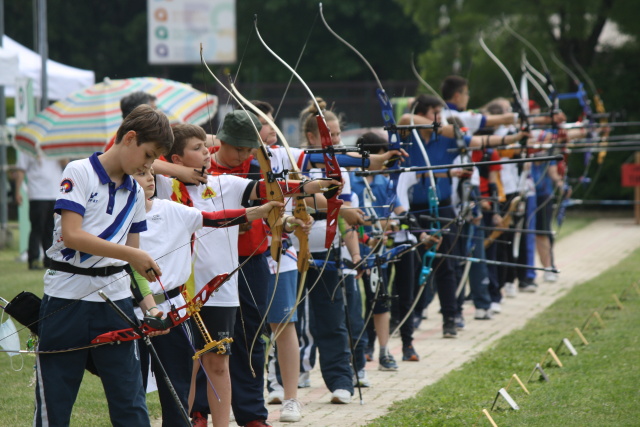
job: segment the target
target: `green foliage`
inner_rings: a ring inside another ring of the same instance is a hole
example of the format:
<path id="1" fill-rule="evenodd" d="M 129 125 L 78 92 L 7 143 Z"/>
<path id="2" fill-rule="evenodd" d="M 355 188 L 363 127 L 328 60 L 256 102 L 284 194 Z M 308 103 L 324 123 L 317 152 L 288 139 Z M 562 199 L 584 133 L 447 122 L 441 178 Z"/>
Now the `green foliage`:
<path id="1" fill-rule="evenodd" d="M 483 408 L 491 408 L 498 389 L 507 385 L 511 376 L 516 373 L 532 394 L 526 395 L 514 380 L 508 391 L 522 409 L 513 412 L 501 397 L 491 415 L 498 425 L 521 426 L 545 426 L 556 425 L 571 426 L 604 425 L 629 426 L 637 425 L 638 392 L 637 387 L 640 376 L 637 354 L 640 349 L 640 336 L 635 332 L 640 318 L 640 296 L 628 287 L 637 280 L 640 251 L 636 251 L 618 265 L 592 280 L 577 287 L 527 324 L 524 328 L 508 335 L 478 357 L 431 386 L 424 388 L 415 398 L 396 403 L 389 415 L 380 418 L 369 425 L 420 426 L 489 425 L 481 412 Z M 536 381 L 526 382 L 533 368 L 550 346 L 556 349 L 561 340 L 568 336 L 578 352 L 578 357 L 570 356 L 563 346 L 558 355 L 565 367 L 559 368 L 555 364 L 543 367 L 551 382 Z M 573 328 L 580 326 L 595 309 L 604 317 L 605 327 L 601 328 L 594 322 L 585 332 L 589 345 L 584 347 L 576 335 L 571 335 Z M 612 294 L 620 295 L 627 289 L 624 310 L 614 309 Z"/>

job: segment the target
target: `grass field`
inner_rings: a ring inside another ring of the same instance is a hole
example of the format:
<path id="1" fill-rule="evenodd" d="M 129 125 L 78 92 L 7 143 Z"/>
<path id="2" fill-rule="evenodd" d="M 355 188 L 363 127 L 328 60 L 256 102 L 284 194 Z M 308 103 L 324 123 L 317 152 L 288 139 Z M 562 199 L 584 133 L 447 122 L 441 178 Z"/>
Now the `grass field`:
<path id="1" fill-rule="evenodd" d="M 452 372 L 439 382 L 421 391 L 415 398 L 396 404 L 389 415 L 376 421 L 372 425 L 416 426 L 421 425 L 451 426 L 466 425 L 490 425 L 481 415 L 482 408 L 490 408 L 498 389 L 505 386 L 514 372 L 526 382 L 536 361 L 540 360 L 548 347 L 556 348 L 563 337 L 570 337 L 579 354 L 572 358 L 565 350 L 559 353 L 565 368 L 544 367 L 551 380 L 548 384 L 535 380 L 526 384 L 532 395 L 527 395 L 514 383 L 508 391 L 521 407 L 520 411 L 509 410 L 504 400 L 499 400 L 498 408 L 491 413 L 498 425 L 568 425 L 637 425 L 640 412 L 639 398 L 640 324 L 640 296 L 632 293 L 625 302 L 625 310 L 604 310 L 605 305 L 612 305 L 611 293 L 619 294 L 639 276 L 640 252 L 636 252 L 618 266 L 598 278 L 577 287 L 524 328 L 506 337 L 485 353 L 459 370 Z M 13 358 L 0 354 L 0 380 L 3 388 L 0 394 L 0 426 L 30 426 L 33 410 L 33 356 L 24 356 L 24 368 L 16 373 L 10 365 L 20 365 L 20 355 Z M 75 405 L 71 426 L 110 426 L 105 399 L 99 379 L 87 373 Z M 42 272 L 28 271 L 25 264 L 16 263 L 17 250 L 0 250 L 0 269 L 3 273 L 0 285 L 0 296 L 10 300 L 23 289 L 42 295 Z M 573 327 L 580 326 L 593 309 L 599 309 L 605 321 L 605 329 L 594 325 L 585 333 L 590 346 L 580 346 L 576 336 L 569 336 Z M 567 219 L 559 234 L 559 238 L 587 225 L 589 219 Z M 148 405 L 152 417 L 159 417 L 160 411 L 156 392 L 148 395 Z M 23 349 L 28 335 L 23 330 L 20 334 Z"/>
<path id="2" fill-rule="evenodd" d="M 490 414 L 498 426 L 640 426 L 640 295 L 630 285 L 640 278 L 640 251 L 636 251 L 618 265 L 592 280 L 578 286 L 521 329 L 506 336 L 474 360 L 447 375 L 435 384 L 425 388 L 415 397 L 393 405 L 390 414 L 373 422 L 372 426 L 491 426 L 481 410 L 491 408 L 499 388 L 506 387 L 515 372 L 531 394 L 527 395 L 514 380 L 509 389 L 509 393 L 520 407 L 517 411 L 511 409 L 504 399 L 498 399 L 496 408 Z M 557 349 L 563 338 L 569 338 L 579 354 L 572 357 L 564 346 L 559 350 L 558 356 L 565 367 L 552 364 L 542 367 L 551 381 L 545 382 L 537 374 L 527 383 L 536 363 L 541 361 L 548 348 Z M 601 314 L 605 325 L 601 328 L 594 317 L 584 334 L 590 345 L 584 346 L 578 336 L 572 333 L 575 327 L 581 327 L 595 309 Z M 617 310 L 612 294 L 623 295 L 624 310 Z"/>

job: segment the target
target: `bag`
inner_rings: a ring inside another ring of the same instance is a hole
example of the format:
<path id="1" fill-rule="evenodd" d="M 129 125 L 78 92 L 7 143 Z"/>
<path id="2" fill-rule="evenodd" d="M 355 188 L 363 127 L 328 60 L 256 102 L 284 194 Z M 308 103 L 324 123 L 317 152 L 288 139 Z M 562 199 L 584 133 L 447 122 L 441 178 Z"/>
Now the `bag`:
<path id="1" fill-rule="evenodd" d="M 24 291 L 11 300 L 11 301 L 5 308 L 5 312 L 11 316 L 24 326 L 28 327 L 31 331 L 33 333 L 37 335 L 38 331 L 38 324 L 40 313 L 41 298 L 30 292 Z"/>

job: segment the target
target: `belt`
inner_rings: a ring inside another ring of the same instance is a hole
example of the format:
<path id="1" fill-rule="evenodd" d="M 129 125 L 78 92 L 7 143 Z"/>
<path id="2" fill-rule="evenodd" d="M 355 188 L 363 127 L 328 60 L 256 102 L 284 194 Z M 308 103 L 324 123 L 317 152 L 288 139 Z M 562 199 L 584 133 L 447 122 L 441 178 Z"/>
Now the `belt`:
<path id="1" fill-rule="evenodd" d="M 172 299 L 177 296 L 181 294 L 183 287 L 184 286 L 179 286 L 179 287 L 172 289 L 168 291 L 167 292 L 168 299 Z M 164 293 L 160 294 L 154 294 L 153 297 L 156 303 L 159 304 L 167 300 Z"/>
<path id="2" fill-rule="evenodd" d="M 84 268 L 75 266 L 68 263 L 59 262 L 54 260 L 49 260 L 49 269 L 75 274 L 96 277 L 107 277 L 122 272 L 129 265 L 100 267 L 96 268 Z"/>

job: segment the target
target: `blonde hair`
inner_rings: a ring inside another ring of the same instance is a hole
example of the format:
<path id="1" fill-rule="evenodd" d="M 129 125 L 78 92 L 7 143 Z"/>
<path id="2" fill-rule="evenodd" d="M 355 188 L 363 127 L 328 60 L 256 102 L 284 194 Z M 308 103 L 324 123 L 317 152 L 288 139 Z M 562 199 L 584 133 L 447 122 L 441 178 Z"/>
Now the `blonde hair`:
<path id="1" fill-rule="evenodd" d="M 310 132 L 315 135 L 319 136 L 319 131 L 316 117 L 319 113 L 315 103 L 310 100 L 307 106 L 300 114 L 300 119 L 302 135 L 300 139 L 301 143 L 301 146 L 308 146 L 309 142 L 307 138 L 307 132 Z M 326 110 L 327 104 L 321 97 L 317 97 L 316 100 L 325 118 L 326 122 L 335 121 L 341 122 L 338 116 L 330 110 Z"/>

